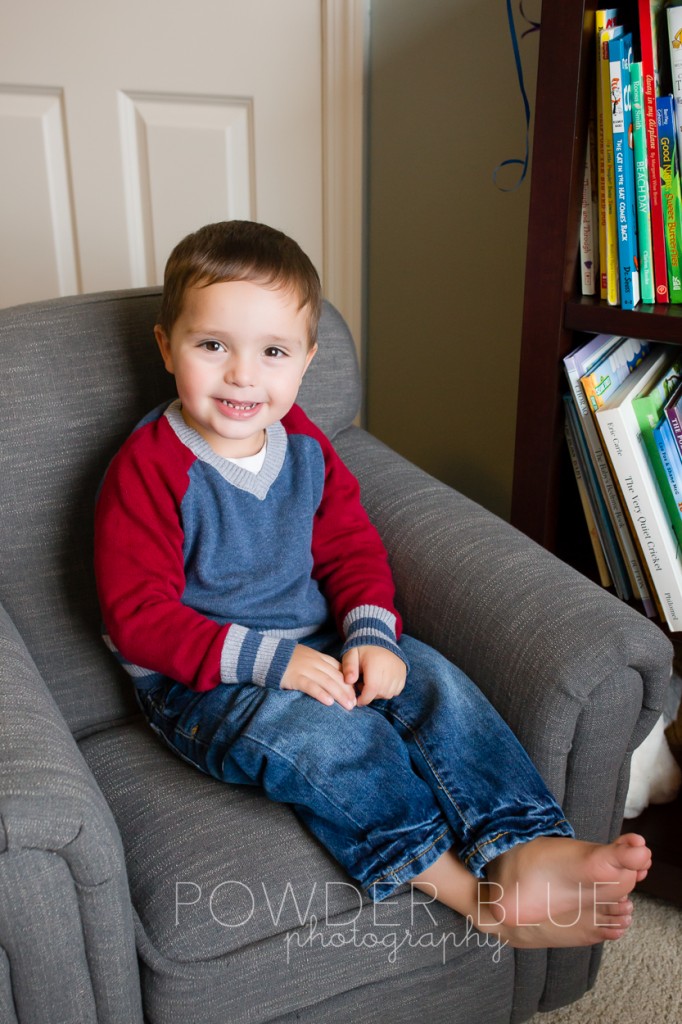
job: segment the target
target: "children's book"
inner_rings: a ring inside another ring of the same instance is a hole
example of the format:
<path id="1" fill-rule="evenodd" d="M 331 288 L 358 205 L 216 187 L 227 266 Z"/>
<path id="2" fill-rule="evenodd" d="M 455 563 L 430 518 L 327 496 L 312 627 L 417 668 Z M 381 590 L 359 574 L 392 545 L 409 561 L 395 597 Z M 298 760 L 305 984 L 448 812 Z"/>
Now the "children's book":
<path id="1" fill-rule="evenodd" d="M 682 384 L 674 393 L 666 404 L 664 411 L 666 417 L 670 424 L 672 433 L 678 448 L 681 460 L 682 458 Z"/>
<path id="2" fill-rule="evenodd" d="M 631 524 L 653 585 L 662 617 L 672 631 L 682 630 L 682 564 L 679 547 L 653 473 L 633 406 L 633 400 L 657 380 L 670 365 L 670 351 L 662 346 L 656 346 L 635 371 L 620 386 L 596 414 L 597 423 L 614 470 Z"/>
<path id="3" fill-rule="evenodd" d="M 616 556 L 610 560 L 608 548 L 605 552 L 616 591 L 619 595 L 624 586 L 623 577 L 631 593 L 642 600 L 646 614 L 653 616 L 655 612 L 650 590 L 622 506 L 619 492 L 614 482 L 610 465 L 606 456 L 581 379 L 593 376 L 593 382 L 598 389 L 600 384 L 610 385 L 626 369 L 634 369 L 638 358 L 642 359 L 649 350 L 648 342 L 638 342 L 618 336 L 601 334 L 594 337 L 564 358 L 564 367 L 580 425 L 607 513 L 603 526 L 603 535 L 609 533 L 616 543 Z M 603 370 L 596 370 L 603 363 Z"/>
<path id="4" fill-rule="evenodd" d="M 656 443 L 661 464 L 665 473 L 665 483 L 671 497 L 665 499 L 667 504 L 672 499 L 672 505 L 682 524 L 682 465 L 669 421 L 663 416 L 654 430 L 654 439 Z M 681 534 L 675 529 L 679 543 Z"/>
<path id="5" fill-rule="evenodd" d="M 677 539 L 678 544 L 682 544 L 682 516 L 677 502 L 670 485 L 668 471 L 664 462 L 665 449 L 661 450 L 659 446 L 660 433 L 655 433 L 662 421 L 667 422 L 663 412 L 665 405 L 682 381 L 682 358 L 671 355 L 669 364 L 660 377 L 655 380 L 634 399 L 632 403 L 655 477 L 668 514 L 670 523 Z"/>
<path id="6" fill-rule="evenodd" d="M 634 173 L 634 162 L 632 129 L 630 63 L 632 56 L 632 35 L 629 33 L 609 42 L 613 141 L 614 153 L 615 196 L 618 251 L 620 304 L 625 309 L 633 309 L 640 302 Z"/>
<path id="7" fill-rule="evenodd" d="M 598 212 L 596 191 L 595 132 L 594 118 L 589 120 L 583 187 L 580 229 L 580 240 L 581 290 L 583 295 L 595 295 L 597 288 L 597 282 L 599 258 L 598 241 Z"/>
<path id="8" fill-rule="evenodd" d="M 682 201 L 679 170 L 677 164 L 677 145 L 674 106 L 674 99 L 671 95 L 657 98 L 656 102 L 658 125 L 661 186 L 661 193 L 664 215 L 669 294 L 669 301 L 673 303 L 682 303 Z"/>
<path id="9" fill-rule="evenodd" d="M 673 95 L 675 100 L 675 104 L 677 128 L 677 146 L 678 154 L 682 152 L 682 6 L 667 8 L 667 18 L 668 36 Z"/>
<path id="10" fill-rule="evenodd" d="M 651 344 L 646 340 L 630 338 L 619 338 L 617 344 L 587 371 L 582 374 L 580 381 L 590 408 L 595 412 L 605 403 L 620 385 L 640 364 L 649 353 Z"/>
<path id="11" fill-rule="evenodd" d="M 642 68 L 643 95 L 649 174 L 652 241 L 656 301 L 665 303 L 669 301 L 664 219 L 661 195 L 656 99 L 658 88 L 658 59 L 657 22 L 663 9 L 663 0 L 637 0 Z"/>
<path id="12" fill-rule="evenodd" d="M 634 152 L 635 191 L 637 210 L 637 226 L 640 286 L 642 302 L 650 304 L 655 303 L 655 293 L 651 231 L 651 223 L 646 135 L 644 119 L 642 72 L 641 62 L 635 62 L 631 64 L 632 115 Z"/>
<path id="13" fill-rule="evenodd" d="M 611 586 L 612 580 L 608 565 L 608 557 L 606 551 L 610 542 L 603 534 L 603 519 L 601 523 L 597 502 L 598 498 L 588 482 L 589 464 L 585 457 L 584 442 L 577 418 L 577 414 L 570 395 L 564 395 L 565 411 L 565 436 L 591 543 L 595 557 L 601 585 L 605 587 Z"/>
<path id="14" fill-rule="evenodd" d="M 595 10 L 596 62 L 596 134 L 595 147 L 597 159 L 598 205 L 599 231 L 598 240 L 599 262 L 599 289 L 601 299 L 607 299 L 607 236 L 606 155 L 606 142 L 610 140 L 610 119 L 606 123 L 609 131 L 605 133 L 605 115 L 609 114 L 610 109 L 608 105 L 604 106 L 604 97 L 608 97 L 608 72 L 603 83 L 602 78 L 603 73 L 602 62 L 602 49 L 601 32 L 614 29 L 619 19 L 619 13 L 616 8 Z"/>
<path id="15" fill-rule="evenodd" d="M 618 256 L 615 191 L 612 120 L 611 85 L 609 54 L 609 41 L 622 36 L 624 29 L 619 25 L 603 29 L 599 34 L 597 80 L 597 86 L 601 93 L 601 107 L 603 114 L 603 129 L 604 195 L 605 239 L 603 248 L 600 252 L 601 291 L 605 289 L 604 297 L 612 305 L 617 305 L 619 300 Z"/>

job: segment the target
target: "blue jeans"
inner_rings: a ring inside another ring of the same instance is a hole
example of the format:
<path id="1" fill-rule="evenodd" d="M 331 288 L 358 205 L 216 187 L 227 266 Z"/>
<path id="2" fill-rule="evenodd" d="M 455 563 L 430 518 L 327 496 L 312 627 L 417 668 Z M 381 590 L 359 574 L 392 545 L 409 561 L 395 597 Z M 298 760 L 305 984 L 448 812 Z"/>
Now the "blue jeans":
<path id="1" fill-rule="evenodd" d="M 208 774 L 226 782 L 260 785 L 272 800 L 287 803 L 339 863 L 377 902 L 420 873 L 451 848 L 474 875 L 483 877 L 488 863 L 517 844 L 545 835 L 573 836 L 571 826 L 512 732 L 469 678 L 433 649 L 405 635 L 399 643 L 410 665 L 406 685 L 400 695 L 348 711 L 339 705 L 327 706 L 298 691 L 269 689 L 253 685 L 227 685 L 199 694 L 171 681 L 138 691 L 138 700 L 150 724 L 180 756 Z M 328 634 L 303 641 L 337 656 L 339 641 Z"/>

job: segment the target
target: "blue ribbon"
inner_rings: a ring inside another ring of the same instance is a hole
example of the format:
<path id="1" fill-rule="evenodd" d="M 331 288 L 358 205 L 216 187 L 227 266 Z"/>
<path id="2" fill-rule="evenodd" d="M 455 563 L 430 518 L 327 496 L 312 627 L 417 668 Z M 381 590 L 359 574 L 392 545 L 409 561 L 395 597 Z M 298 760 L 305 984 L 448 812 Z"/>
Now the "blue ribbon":
<path id="1" fill-rule="evenodd" d="M 522 33 L 521 38 L 524 38 L 528 35 L 540 30 L 541 23 L 530 18 L 526 15 L 523 6 L 523 0 L 520 0 L 519 5 L 519 9 L 523 18 L 531 27 L 527 29 Z"/>
<path id="2" fill-rule="evenodd" d="M 526 126 L 525 135 L 525 154 L 523 159 L 517 158 L 511 158 L 503 161 L 495 169 L 492 176 L 495 187 L 504 192 L 512 192 L 517 190 L 526 178 L 529 161 L 530 125 L 531 116 L 530 105 L 525 87 L 522 61 L 519 46 L 512 6 L 512 0 L 506 0 L 507 13 L 519 87 L 524 106 Z M 511 165 L 519 165 L 521 169 L 519 178 L 515 185 L 506 187 L 498 184 L 497 177 L 502 168 Z M 531 27 L 524 32 L 522 37 L 540 29 L 540 23 L 532 20 L 527 17 L 523 9 L 523 0 L 519 1 L 519 9 L 522 17 Z"/>

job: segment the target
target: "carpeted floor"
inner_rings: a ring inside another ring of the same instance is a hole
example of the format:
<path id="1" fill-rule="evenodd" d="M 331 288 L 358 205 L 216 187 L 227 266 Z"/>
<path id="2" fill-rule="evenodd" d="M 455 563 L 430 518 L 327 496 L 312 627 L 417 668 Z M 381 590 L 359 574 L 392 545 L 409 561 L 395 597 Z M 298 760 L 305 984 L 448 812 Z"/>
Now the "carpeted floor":
<path id="1" fill-rule="evenodd" d="M 682 908 L 641 894 L 634 894 L 635 912 L 632 926 L 624 938 L 616 942 L 606 943 L 601 968 L 594 988 L 575 1004 L 550 1013 L 536 1014 L 530 1024 L 682 1024 Z"/>

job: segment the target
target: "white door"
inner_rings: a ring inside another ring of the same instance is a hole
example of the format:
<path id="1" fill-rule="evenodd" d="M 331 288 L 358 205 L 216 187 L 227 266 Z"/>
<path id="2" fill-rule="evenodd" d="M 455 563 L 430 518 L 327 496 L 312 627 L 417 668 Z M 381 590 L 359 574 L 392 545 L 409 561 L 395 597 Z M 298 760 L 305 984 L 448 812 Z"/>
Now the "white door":
<path id="1" fill-rule="evenodd" d="M 280 228 L 298 239 L 325 278 L 326 293 L 341 305 L 356 300 L 343 276 L 359 262 L 359 235 L 348 237 L 348 221 L 361 186 L 361 161 L 330 171 L 324 155 L 356 146 L 362 95 L 362 0 L 63 0 L 35 0 L 4 6 L 0 36 L 0 306 L 65 294 L 159 284 L 170 247 L 190 230 L 215 219 L 258 219 Z M 336 51 L 351 57 L 343 69 L 329 56 Z M 358 44 L 348 47 L 349 32 Z"/>

